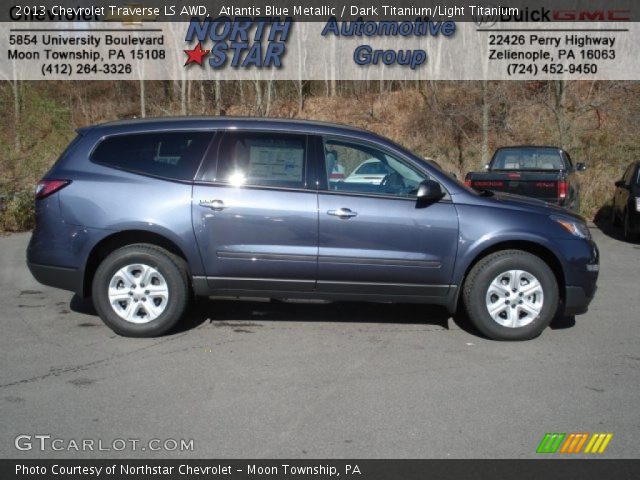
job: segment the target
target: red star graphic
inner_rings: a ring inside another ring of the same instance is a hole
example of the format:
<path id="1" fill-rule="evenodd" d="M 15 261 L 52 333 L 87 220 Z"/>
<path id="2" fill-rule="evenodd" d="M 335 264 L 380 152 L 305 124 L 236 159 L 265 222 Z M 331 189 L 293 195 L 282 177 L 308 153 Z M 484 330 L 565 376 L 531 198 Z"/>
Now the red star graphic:
<path id="1" fill-rule="evenodd" d="M 193 50 L 183 50 L 188 55 L 188 59 L 186 61 L 184 65 L 185 66 L 195 62 L 199 65 L 202 65 L 203 57 L 210 53 L 210 50 L 206 50 L 202 49 L 200 41 Z"/>

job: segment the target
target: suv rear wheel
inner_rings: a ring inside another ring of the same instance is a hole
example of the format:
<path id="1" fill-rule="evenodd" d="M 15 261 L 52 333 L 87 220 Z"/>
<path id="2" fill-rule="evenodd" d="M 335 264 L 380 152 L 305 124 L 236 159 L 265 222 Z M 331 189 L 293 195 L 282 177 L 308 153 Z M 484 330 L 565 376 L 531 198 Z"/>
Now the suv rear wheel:
<path id="1" fill-rule="evenodd" d="M 481 333 L 492 339 L 501 340 L 525 340 L 537 337 L 550 323 L 557 311 L 559 302 L 558 284 L 554 274 L 546 263 L 537 256 L 518 250 L 506 250 L 491 254 L 479 261 L 471 270 L 465 283 L 463 293 L 464 302 L 471 321 Z"/>
<path id="2" fill-rule="evenodd" d="M 140 337 L 151 337 L 161 335 L 171 329 L 180 319 L 188 306 L 189 292 L 187 272 L 178 257 L 159 247 L 147 244 L 134 244 L 116 250 L 106 257 L 99 266 L 93 279 L 92 290 L 93 303 L 101 319 L 115 332 L 123 336 Z"/>

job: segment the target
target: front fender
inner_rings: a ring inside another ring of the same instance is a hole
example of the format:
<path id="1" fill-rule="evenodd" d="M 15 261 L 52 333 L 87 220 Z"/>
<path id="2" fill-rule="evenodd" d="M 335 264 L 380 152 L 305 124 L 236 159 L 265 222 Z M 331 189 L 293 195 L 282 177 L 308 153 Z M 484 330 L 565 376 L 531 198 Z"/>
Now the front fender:
<path id="1" fill-rule="evenodd" d="M 458 206 L 460 227 L 458 241 L 458 254 L 452 277 L 452 284 L 461 286 L 465 275 L 472 263 L 486 252 L 494 250 L 502 244 L 507 248 L 520 248 L 527 251 L 527 245 L 538 248 L 542 247 L 555 257 L 565 273 L 567 266 L 559 246 L 554 240 L 555 232 L 547 215 L 503 209 L 482 207 L 467 205 Z"/>

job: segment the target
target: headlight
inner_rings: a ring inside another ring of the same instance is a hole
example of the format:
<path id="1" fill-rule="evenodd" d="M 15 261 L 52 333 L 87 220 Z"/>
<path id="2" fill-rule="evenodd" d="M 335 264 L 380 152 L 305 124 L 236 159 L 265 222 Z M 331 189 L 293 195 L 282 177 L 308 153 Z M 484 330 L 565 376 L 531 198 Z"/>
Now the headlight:
<path id="1" fill-rule="evenodd" d="M 637 212 L 640 212 L 640 197 L 635 197 L 636 209 Z"/>
<path id="2" fill-rule="evenodd" d="M 570 233 L 575 236 L 586 239 L 590 239 L 591 237 L 590 231 L 585 223 L 572 219 L 561 217 L 551 216 L 550 218 L 561 226 Z"/>

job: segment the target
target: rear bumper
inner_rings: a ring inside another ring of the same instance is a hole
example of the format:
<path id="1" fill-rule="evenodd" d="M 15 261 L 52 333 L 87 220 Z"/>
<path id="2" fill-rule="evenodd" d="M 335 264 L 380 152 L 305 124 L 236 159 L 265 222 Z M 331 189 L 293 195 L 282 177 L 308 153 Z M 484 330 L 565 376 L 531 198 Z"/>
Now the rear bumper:
<path id="1" fill-rule="evenodd" d="M 78 269 L 38 264 L 30 262 L 26 262 L 31 273 L 38 282 L 45 285 L 70 291 L 80 294 L 82 293 L 82 272 Z"/>
<path id="2" fill-rule="evenodd" d="M 571 316 L 586 313 L 589 305 L 594 298 L 596 289 L 595 286 L 590 295 L 588 295 L 584 288 L 577 286 L 567 286 L 565 291 L 564 312 L 564 316 Z"/>

